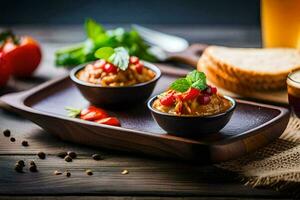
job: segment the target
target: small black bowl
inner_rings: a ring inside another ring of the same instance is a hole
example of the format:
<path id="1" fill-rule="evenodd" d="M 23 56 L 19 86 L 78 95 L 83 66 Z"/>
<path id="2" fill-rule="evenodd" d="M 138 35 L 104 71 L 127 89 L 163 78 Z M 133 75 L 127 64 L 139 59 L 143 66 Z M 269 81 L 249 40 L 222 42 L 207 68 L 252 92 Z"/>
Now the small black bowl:
<path id="1" fill-rule="evenodd" d="M 107 106 L 114 107 L 122 107 L 130 105 L 133 105 L 137 103 L 142 103 L 146 101 L 151 95 L 156 84 L 158 80 L 161 76 L 161 72 L 159 68 L 152 64 L 144 61 L 144 66 L 151 70 L 155 72 L 155 77 L 151 80 L 147 82 L 137 84 L 130 86 L 119 86 L 115 87 L 103 86 L 94 84 L 79 80 L 76 76 L 77 73 L 86 66 L 86 64 L 78 66 L 71 70 L 70 75 L 71 80 L 73 81 L 80 91 L 83 96 L 91 103 L 95 105 Z"/>
<path id="2" fill-rule="evenodd" d="M 223 96 L 233 104 L 229 109 L 224 112 L 213 115 L 205 116 L 182 116 L 174 115 L 167 113 L 161 112 L 152 107 L 153 102 L 157 99 L 157 95 L 148 101 L 147 105 L 151 112 L 153 117 L 160 127 L 170 134 L 183 137 L 199 137 L 206 134 L 216 133 L 222 129 L 229 121 L 236 106 L 235 100 L 231 97 Z"/>

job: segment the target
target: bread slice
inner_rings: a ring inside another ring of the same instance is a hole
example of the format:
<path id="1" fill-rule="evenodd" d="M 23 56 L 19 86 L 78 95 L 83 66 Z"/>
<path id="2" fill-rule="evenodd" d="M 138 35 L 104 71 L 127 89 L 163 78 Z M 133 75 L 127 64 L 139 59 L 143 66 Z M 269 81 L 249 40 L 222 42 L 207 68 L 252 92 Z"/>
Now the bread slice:
<path id="1" fill-rule="evenodd" d="M 231 87 L 234 84 L 239 88 L 242 90 L 253 90 L 251 91 L 258 90 L 263 91 L 270 90 L 279 90 L 285 88 L 286 88 L 286 82 L 285 80 L 281 81 L 270 81 L 266 82 L 260 81 L 241 79 L 234 77 L 223 71 L 212 63 L 211 61 L 206 59 L 202 56 L 198 64 L 199 68 L 200 69 L 206 73 L 208 77 L 208 79 L 220 80 L 223 84 L 227 82 L 231 84 L 227 85 Z M 226 89 L 231 89 L 228 87 L 226 87 Z"/>
<path id="2" fill-rule="evenodd" d="M 214 62 L 224 70 L 229 71 L 238 77 L 242 76 L 241 77 L 264 79 L 281 80 L 285 79 L 289 72 L 300 68 L 300 54 L 299 50 L 287 48 L 267 48 L 263 49 L 253 48 L 232 48 L 217 46 L 210 46 L 205 50 L 205 54 Z"/>

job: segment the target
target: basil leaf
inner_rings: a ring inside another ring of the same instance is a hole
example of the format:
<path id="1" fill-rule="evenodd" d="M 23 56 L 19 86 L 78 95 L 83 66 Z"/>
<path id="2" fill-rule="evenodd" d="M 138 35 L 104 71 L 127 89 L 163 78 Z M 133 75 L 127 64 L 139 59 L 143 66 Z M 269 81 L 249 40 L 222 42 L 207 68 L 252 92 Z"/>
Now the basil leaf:
<path id="1" fill-rule="evenodd" d="M 188 82 L 186 78 L 182 78 L 178 79 L 171 84 L 170 88 L 177 91 L 181 92 L 185 92 L 186 91 L 190 88 L 191 84 Z"/>
<path id="2" fill-rule="evenodd" d="M 115 53 L 115 50 L 113 48 L 109 47 L 103 47 L 99 49 L 95 52 L 95 57 L 100 59 L 104 59 L 104 60 L 108 61 L 111 56 Z"/>
<path id="3" fill-rule="evenodd" d="M 108 60 L 112 63 L 118 67 L 122 70 L 124 71 L 128 68 L 129 62 L 129 54 L 127 50 L 123 47 L 119 47 L 114 49 L 114 53 L 110 56 Z"/>
<path id="4" fill-rule="evenodd" d="M 193 70 L 192 72 L 188 73 L 188 76 L 187 74 L 186 78 L 191 84 L 198 81 L 199 80 L 204 80 L 206 79 L 206 75 L 202 72 L 196 71 L 198 70 Z"/>
<path id="5" fill-rule="evenodd" d="M 87 37 L 93 40 L 96 40 L 99 35 L 105 32 L 105 29 L 99 24 L 95 21 L 91 19 L 87 19 L 85 22 L 85 29 Z"/>
<path id="6" fill-rule="evenodd" d="M 206 83 L 206 79 L 199 79 L 199 80 L 195 82 L 190 86 L 197 89 L 202 90 L 206 89 L 207 85 Z"/>

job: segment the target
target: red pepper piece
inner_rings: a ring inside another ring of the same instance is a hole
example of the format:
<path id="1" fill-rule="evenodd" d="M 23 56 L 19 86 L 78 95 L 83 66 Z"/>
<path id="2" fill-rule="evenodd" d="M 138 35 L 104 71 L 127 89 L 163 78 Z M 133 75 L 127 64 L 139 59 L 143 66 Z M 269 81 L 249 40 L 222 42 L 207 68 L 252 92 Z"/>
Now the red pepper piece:
<path id="1" fill-rule="evenodd" d="M 114 126 L 121 126 L 120 121 L 115 117 L 106 117 L 108 118 L 101 119 L 96 121 L 96 123 L 109 125 Z"/>
<path id="2" fill-rule="evenodd" d="M 103 70 L 107 73 L 113 73 L 113 74 L 117 73 L 117 67 L 110 63 L 106 63 L 104 66 Z"/>
<path id="3" fill-rule="evenodd" d="M 170 106 L 174 104 L 175 100 L 175 98 L 174 93 L 170 93 L 168 94 L 164 97 L 160 99 L 160 103 L 165 106 Z"/>
<path id="4" fill-rule="evenodd" d="M 139 58 L 135 56 L 131 56 L 129 60 L 130 64 L 138 64 L 139 62 Z"/>
<path id="5" fill-rule="evenodd" d="M 84 109 L 80 112 L 80 118 L 84 120 L 93 121 L 102 119 L 108 117 L 108 114 L 102 109 L 98 108 L 94 106 L 89 106 L 88 108 Z"/>
<path id="6" fill-rule="evenodd" d="M 141 62 L 138 62 L 135 66 L 136 71 L 140 74 L 142 74 L 144 66 L 145 65 Z"/>
<path id="7" fill-rule="evenodd" d="M 201 91 L 199 89 L 193 88 L 192 87 L 182 95 L 183 99 L 182 97 L 183 101 L 191 100 L 197 97 L 201 94 Z"/>

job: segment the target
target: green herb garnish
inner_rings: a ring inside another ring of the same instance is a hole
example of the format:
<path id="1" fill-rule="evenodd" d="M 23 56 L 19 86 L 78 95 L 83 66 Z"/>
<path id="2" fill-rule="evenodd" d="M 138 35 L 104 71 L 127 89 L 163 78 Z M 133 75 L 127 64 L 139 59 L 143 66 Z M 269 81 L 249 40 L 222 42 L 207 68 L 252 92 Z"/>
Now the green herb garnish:
<path id="1" fill-rule="evenodd" d="M 129 60 L 129 54 L 127 50 L 123 47 L 119 47 L 114 49 L 110 47 L 102 47 L 95 52 L 95 57 L 106 60 L 106 61 L 110 62 L 124 71 L 128 68 Z"/>
<path id="2" fill-rule="evenodd" d="M 106 30 L 99 24 L 95 21 L 91 19 L 87 19 L 84 24 L 87 39 L 81 43 L 65 48 L 56 51 L 55 55 L 56 59 L 55 61 L 57 66 L 72 66 L 84 63 L 91 61 L 96 60 L 95 53 L 99 48 L 104 47 L 110 47 L 114 48 L 122 46 L 132 55 L 139 57 L 141 59 L 146 60 L 152 62 L 157 61 L 156 55 L 151 54 L 149 50 L 150 46 L 144 42 L 136 30 L 132 29 L 130 31 L 126 31 L 122 28 L 118 28 L 113 30 Z M 116 58 L 116 60 L 120 60 Z"/>
<path id="3" fill-rule="evenodd" d="M 170 88 L 176 91 L 180 92 L 184 92 L 188 90 L 191 87 L 201 90 L 203 90 L 207 88 L 206 77 L 204 73 L 196 70 L 191 71 L 193 72 L 188 73 L 186 77 L 178 79 L 171 84 Z"/>

